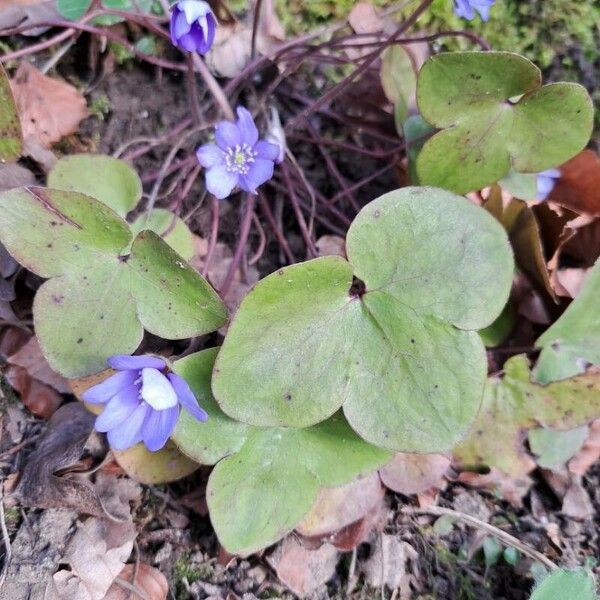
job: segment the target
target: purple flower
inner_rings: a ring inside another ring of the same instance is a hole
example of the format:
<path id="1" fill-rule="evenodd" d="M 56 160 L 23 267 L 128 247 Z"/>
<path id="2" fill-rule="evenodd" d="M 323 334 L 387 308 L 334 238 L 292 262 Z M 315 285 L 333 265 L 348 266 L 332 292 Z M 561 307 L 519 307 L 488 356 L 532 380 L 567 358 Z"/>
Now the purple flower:
<path id="1" fill-rule="evenodd" d="M 175 426 L 179 416 L 181 406 L 199 421 L 205 421 L 209 418 L 206 413 L 198 404 L 192 391 L 184 379 L 173 373 L 167 373 L 167 364 L 163 359 L 147 355 L 139 356 L 118 355 L 110 358 L 107 362 L 117 373 L 85 391 L 81 396 L 86 402 L 107 405 L 95 421 L 95 429 L 100 432 L 106 432 L 110 446 L 116 450 L 124 450 L 142 441 L 151 452 L 159 450 L 165 445 Z"/>
<path id="2" fill-rule="evenodd" d="M 549 195 L 557 182 L 555 181 L 561 177 L 561 173 L 559 169 L 552 169 L 546 170 L 537 174 L 536 182 L 537 188 L 537 200 L 545 200 Z"/>
<path id="3" fill-rule="evenodd" d="M 217 124 L 215 130 L 216 144 L 206 144 L 197 149 L 197 160 L 206 170 L 206 187 L 218 200 L 228 197 L 236 186 L 247 192 L 256 194 L 256 189 L 272 177 L 275 161 L 279 158 L 280 146 L 258 139 L 258 131 L 251 115 L 244 107 L 237 107 L 237 122 L 223 121 Z"/>
<path id="4" fill-rule="evenodd" d="M 481 17 L 483 21 L 488 21 L 489 17 L 489 10 L 496 0 L 454 0 L 454 12 L 456 16 L 466 19 L 470 21 L 475 17 L 475 11 L 477 11 Z"/>
<path id="5" fill-rule="evenodd" d="M 181 0 L 174 5 L 171 15 L 170 24 L 170 32 L 172 43 L 183 50 L 205 54 L 209 51 L 214 41 L 217 22 L 208 2 L 198 0 Z"/>

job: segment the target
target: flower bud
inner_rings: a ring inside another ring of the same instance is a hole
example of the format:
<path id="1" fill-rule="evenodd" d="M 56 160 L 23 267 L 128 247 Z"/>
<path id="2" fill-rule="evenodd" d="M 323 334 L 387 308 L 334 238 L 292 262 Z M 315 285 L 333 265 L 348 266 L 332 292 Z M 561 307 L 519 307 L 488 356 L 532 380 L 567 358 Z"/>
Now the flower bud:
<path id="1" fill-rule="evenodd" d="M 216 19 L 208 3 L 201 0 L 181 0 L 174 5 L 171 15 L 170 26 L 171 43 L 183 50 L 205 54 L 209 51 L 214 41 L 217 23 Z"/>

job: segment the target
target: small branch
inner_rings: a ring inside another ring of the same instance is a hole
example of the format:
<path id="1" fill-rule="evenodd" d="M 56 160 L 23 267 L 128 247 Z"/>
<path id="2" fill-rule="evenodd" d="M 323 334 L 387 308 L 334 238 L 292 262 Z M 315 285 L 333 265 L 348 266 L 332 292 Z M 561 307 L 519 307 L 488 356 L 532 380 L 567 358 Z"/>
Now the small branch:
<path id="1" fill-rule="evenodd" d="M 5 548 L 5 554 L 2 571 L 0 575 L 0 590 L 2 587 L 7 575 L 9 566 L 12 558 L 12 554 L 9 534 L 6 526 L 3 500 L 0 495 L 0 527 Z"/>
<path id="2" fill-rule="evenodd" d="M 467 514 L 443 507 L 432 506 L 426 508 L 404 507 L 401 512 L 408 515 L 423 514 L 428 514 L 436 516 L 448 516 L 461 521 L 486 532 L 494 536 L 507 545 L 513 547 L 532 559 L 541 563 L 551 570 L 555 570 L 559 568 L 554 562 L 549 559 L 543 554 L 525 544 L 515 537 L 496 527 Z"/>
<path id="3" fill-rule="evenodd" d="M 206 277 L 208 273 L 216 245 L 218 235 L 220 210 L 219 201 L 216 197 L 212 196 L 211 209 L 211 230 L 209 243 L 206 254 L 202 271 L 202 275 Z"/>
<path id="4" fill-rule="evenodd" d="M 225 297 L 233 281 L 236 272 L 241 262 L 242 257 L 245 250 L 249 235 L 256 201 L 256 196 L 252 194 L 247 194 L 246 199 L 245 210 L 241 224 L 239 237 L 232 261 L 225 279 L 219 291 L 222 297 Z"/>

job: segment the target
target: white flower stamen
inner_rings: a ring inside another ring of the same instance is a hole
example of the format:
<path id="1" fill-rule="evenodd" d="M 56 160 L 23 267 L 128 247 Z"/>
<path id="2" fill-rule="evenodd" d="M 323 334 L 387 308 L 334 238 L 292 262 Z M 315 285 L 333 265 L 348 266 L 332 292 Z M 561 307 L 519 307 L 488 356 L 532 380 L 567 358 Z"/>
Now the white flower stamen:
<path id="1" fill-rule="evenodd" d="M 229 147 L 224 153 L 225 164 L 227 171 L 241 175 L 246 175 L 249 171 L 250 167 L 255 161 L 257 154 L 250 145 L 245 143 L 241 145 L 239 143 L 234 147 Z"/>

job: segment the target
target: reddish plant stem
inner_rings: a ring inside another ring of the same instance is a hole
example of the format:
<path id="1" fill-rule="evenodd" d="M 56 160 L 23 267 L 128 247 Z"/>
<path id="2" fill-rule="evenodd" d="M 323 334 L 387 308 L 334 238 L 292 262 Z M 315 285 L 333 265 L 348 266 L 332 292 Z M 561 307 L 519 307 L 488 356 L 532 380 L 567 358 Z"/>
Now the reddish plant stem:
<path id="1" fill-rule="evenodd" d="M 219 200 L 213 196 L 211 198 L 211 230 L 209 242 L 202 272 L 202 276 L 206 277 L 208 273 L 216 245 L 218 234 L 220 214 Z"/>
<path id="2" fill-rule="evenodd" d="M 309 257 L 316 257 L 318 253 L 311 235 L 309 231 L 303 214 L 300 208 L 297 197 L 287 164 L 284 162 L 281 166 L 281 170 L 287 189 L 289 198 L 290 198 L 295 215 L 307 248 L 307 253 Z"/>
<path id="3" fill-rule="evenodd" d="M 201 116 L 197 90 L 194 64 L 193 59 L 191 54 L 186 54 L 186 61 L 187 67 L 186 80 L 189 100 L 196 125 L 201 125 L 202 121 L 202 116 Z"/>
<path id="4" fill-rule="evenodd" d="M 63 31 L 55 36 L 44 41 L 36 43 L 16 51 L 0 56 L 0 62 L 6 62 L 39 52 L 70 38 L 76 33 L 75 29 L 70 28 Z"/>
<path id="5" fill-rule="evenodd" d="M 352 192 L 356 191 L 365 185 L 372 181 L 376 179 L 383 174 L 397 166 L 392 162 L 374 173 L 363 179 L 355 183 L 348 187 L 348 191 Z M 342 197 L 344 193 L 340 192 L 335 195 L 328 201 L 328 205 L 334 204 Z"/>
<path id="6" fill-rule="evenodd" d="M 270 207 L 266 199 L 261 191 L 259 191 L 259 205 L 263 214 L 270 226 L 282 250 L 290 264 L 297 262 L 295 257 L 290 248 L 287 240 L 278 226 Z"/>
<path id="7" fill-rule="evenodd" d="M 179 170 L 194 163 L 196 160 L 195 156 L 191 156 L 171 164 L 163 173 L 162 169 L 155 170 L 148 173 L 142 177 L 142 183 L 148 183 L 154 181 L 158 178 L 162 176 L 163 177 L 170 175 Z"/>
<path id="8" fill-rule="evenodd" d="M 235 274 L 240 265 L 243 255 L 245 251 L 251 227 L 256 201 L 256 196 L 252 194 L 246 194 L 246 199 L 244 213 L 241 224 L 239 236 L 232 261 L 225 279 L 219 291 L 222 297 L 225 297 L 234 279 Z"/>

